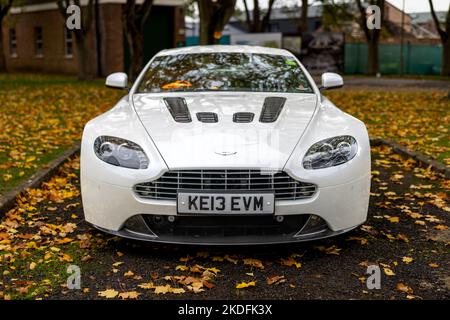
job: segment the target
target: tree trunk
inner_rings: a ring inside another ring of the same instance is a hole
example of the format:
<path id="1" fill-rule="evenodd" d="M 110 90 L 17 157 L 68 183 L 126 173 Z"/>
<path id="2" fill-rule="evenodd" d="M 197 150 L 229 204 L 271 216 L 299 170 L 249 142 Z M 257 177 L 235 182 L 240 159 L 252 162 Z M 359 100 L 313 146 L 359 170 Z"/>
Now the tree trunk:
<path id="1" fill-rule="evenodd" d="M 203 45 L 212 44 L 211 37 L 209 30 L 210 30 L 211 16 L 211 9 L 208 4 L 207 1 L 198 1 L 199 16 L 200 20 L 200 24 L 199 37 L 200 45 Z"/>
<path id="2" fill-rule="evenodd" d="M 448 41 L 442 43 L 442 70 L 441 74 L 445 76 L 450 76 L 450 38 L 446 40 Z"/>
<path id="3" fill-rule="evenodd" d="M 0 21 L 0 72 L 6 72 L 6 63 L 4 51 L 3 39 L 3 35 L 1 27 L 1 18 Z"/>
<path id="4" fill-rule="evenodd" d="M 302 0 L 301 9 L 300 28 L 299 27 L 300 34 L 306 33 L 307 32 L 308 22 L 307 18 L 308 10 L 308 0 Z"/>
<path id="5" fill-rule="evenodd" d="M 210 31 L 211 27 L 210 26 L 211 22 L 205 19 L 201 19 L 200 17 L 200 30 L 199 34 L 200 38 L 200 45 L 204 45 L 213 44 L 214 42 L 214 38 Z"/>
<path id="6" fill-rule="evenodd" d="M 368 42 L 368 69 L 367 71 L 369 75 L 375 75 L 378 73 L 379 65 L 379 58 L 378 43 L 378 39 L 371 38 Z"/>
<path id="7" fill-rule="evenodd" d="M 143 60 L 143 30 L 140 31 L 135 29 L 132 29 L 127 37 L 128 43 L 130 50 L 130 56 L 133 57 L 130 62 L 129 72 L 129 76 L 132 81 L 136 80 L 142 68 Z"/>
<path id="8" fill-rule="evenodd" d="M 237 0 L 219 0 L 215 1 L 207 0 L 197 0 L 199 12 L 200 20 L 200 45 L 214 44 L 220 41 L 220 36 L 215 38 L 215 33 L 220 35 L 224 27 L 228 22 L 232 15 L 236 1 Z"/>
<path id="9" fill-rule="evenodd" d="M 79 65 L 78 68 L 78 80 L 89 81 L 95 79 L 91 65 L 90 61 L 89 47 L 87 37 L 79 34 L 75 33 L 75 38 Z"/>

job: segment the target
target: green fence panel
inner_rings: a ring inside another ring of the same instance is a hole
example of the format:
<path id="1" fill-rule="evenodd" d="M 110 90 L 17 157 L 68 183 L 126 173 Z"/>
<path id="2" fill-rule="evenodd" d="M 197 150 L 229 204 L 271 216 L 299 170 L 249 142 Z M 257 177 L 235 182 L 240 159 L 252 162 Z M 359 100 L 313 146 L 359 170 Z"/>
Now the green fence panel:
<path id="1" fill-rule="evenodd" d="M 440 74 L 441 68 L 441 59 L 442 47 L 439 45 L 429 45 L 405 44 L 403 50 L 403 73 L 417 75 L 435 75 Z M 363 74 L 367 73 L 367 45 L 363 43 L 347 43 L 345 46 L 345 73 L 350 74 Z M 379 51 L 380 74 L 401 74 L 400 59 L 401 46 L 398 44 L 380 44 Z"/>

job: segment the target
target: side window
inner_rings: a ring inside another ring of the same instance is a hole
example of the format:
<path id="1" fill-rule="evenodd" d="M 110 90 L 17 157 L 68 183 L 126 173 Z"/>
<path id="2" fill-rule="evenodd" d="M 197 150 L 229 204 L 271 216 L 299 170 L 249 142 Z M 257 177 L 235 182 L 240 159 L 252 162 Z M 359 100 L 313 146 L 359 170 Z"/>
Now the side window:
<path id="1" fill-rule="evenodd" d="M 9 29 L 9 40 L 10 56 L 13 57 L 17 57 L 17 44 L 16 31 L 14 28 L 10 28 L 12 29 Z"/>
<path id="2" fill-rule="evenodd" d="M 35 27 L 34 31 L 35 41 L 35 53 L 36 57 L 41 57 L 44 55 L 43 44 L 43 32 L 42 27 Z"/>
<path id="3" fill-rule="evenodd" d="M 73 56 L 73 34 L 71 31 L 64 27 L 64 39 L 65 57 L 68 58 L 72 58 Z"/>

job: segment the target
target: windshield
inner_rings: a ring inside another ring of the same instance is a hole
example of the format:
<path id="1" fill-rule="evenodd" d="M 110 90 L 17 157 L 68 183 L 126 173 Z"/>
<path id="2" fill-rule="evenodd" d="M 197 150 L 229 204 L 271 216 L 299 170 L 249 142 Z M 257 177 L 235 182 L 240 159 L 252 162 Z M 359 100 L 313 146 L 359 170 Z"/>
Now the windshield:
<path id="1" fill-rule="evenodd" d="M 296 61 L 291 57 L 287 56 L 264 54 L 234 53 L 202 53 L 198 54 L 184 54 L 155 57 L 138 87 L 137 93 L 155 93 L 180 91 L 184 92 L 195 91 L 246 91 L 269 92 L 302 93 L 313 93 L 313 89 Z"/>

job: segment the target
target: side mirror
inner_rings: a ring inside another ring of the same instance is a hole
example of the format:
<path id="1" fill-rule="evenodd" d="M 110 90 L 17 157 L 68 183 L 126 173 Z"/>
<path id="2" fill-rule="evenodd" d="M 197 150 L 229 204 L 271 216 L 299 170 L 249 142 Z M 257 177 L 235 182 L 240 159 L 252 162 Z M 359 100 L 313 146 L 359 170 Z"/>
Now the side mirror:
<path id="1" fill-rule="evenodd" d="M 321 89 L 326 89 L 324 90 L 330 89 L 339 88 L 343 86 L 344 85 L 343 78 L 339 75 L 335 73 L 331 73 L 327 72 L 322 74 L 321 79 L 322 82 Z"/>
<path id="2" fill-rule="evenodd" d="M 107 87 L 121 89 L 127 89 L 128 87 L 128 78 L 126 74 L 122 72 L 116 72 L 118 73 L 113 73 L 108 76 L 105 83 Z"/>

